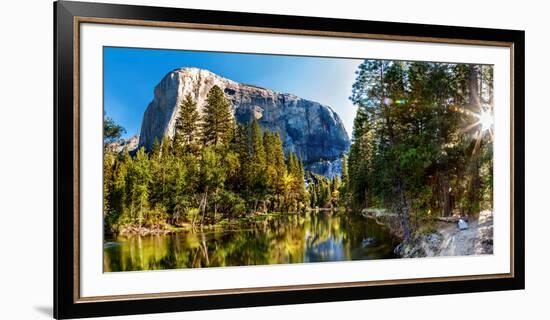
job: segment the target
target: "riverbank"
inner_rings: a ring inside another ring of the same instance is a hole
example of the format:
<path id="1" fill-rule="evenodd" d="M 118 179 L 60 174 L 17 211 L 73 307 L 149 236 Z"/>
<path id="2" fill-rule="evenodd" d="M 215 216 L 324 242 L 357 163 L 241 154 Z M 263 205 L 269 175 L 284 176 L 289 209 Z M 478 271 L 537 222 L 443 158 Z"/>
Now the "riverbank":
<path id="1" fill-rule="evenodd" d="M 370 218 L 375 220 L 379 224 L 387 226 L 390 231 L 395 238 L 403 239 L 404 235 L 404 230 L 403 230 L 399 216 L 396 213 L 390 212 L 385 209 L 371 208 L 361 210 L 361 215 L 366 218 Z"/>
<path id="2" fill-rule="evenodd" d="M 458 228 L 457 223 L 451 220 L 447 222 L 443 221 L 438 221 L 431 231 L 416 233 L 407 243 L 403 243 L 396 247 L 395 252 L 403 258 L 446 256 L 460 256 L 489 254 L 493 254 L 493 212 L 488 210 L 480 212 L 478 219 L 470 219 L 467 229 L 461 230 Z"/>
<path id="3" fill-rule="evenodd" d="M 210 221 L 202 223 L 197 222 L 194 224 L 187 222 L 180 223 L 176 225 L 168 224 L 152 226 L 143 226 L 129 225 L 123 226 L 116 232 L 108 232 L 111 236 L 116 235 L 127 236 L 125 237 L 136 236 L 165 235 L 197 229 L 204 230 L 210 230 L 220 228 L 226 228 L 237 227 L 249 223 L 255 223 L 282 216 L 295 216 L 301 214 L 293 212 L 289 213 L 273 212 L 271 213 L 261 213 L 251 214 L 241 217 L 231 219 L 227 218 L 221 219 L 214 222 Z"/>

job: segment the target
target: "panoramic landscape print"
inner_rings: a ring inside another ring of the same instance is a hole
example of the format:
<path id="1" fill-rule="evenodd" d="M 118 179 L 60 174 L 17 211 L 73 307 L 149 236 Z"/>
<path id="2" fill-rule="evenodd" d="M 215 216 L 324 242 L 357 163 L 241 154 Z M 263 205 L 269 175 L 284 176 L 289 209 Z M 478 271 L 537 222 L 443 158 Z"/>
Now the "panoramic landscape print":
<path id="1" fill-rule="evenodd" d="M 104 47 L 103 198 L 103 271 L 109 272 L 385 259 L 480 255 L 493 254 L 493 66 L 485 65 L 364 59 L 357 59 Z"/>

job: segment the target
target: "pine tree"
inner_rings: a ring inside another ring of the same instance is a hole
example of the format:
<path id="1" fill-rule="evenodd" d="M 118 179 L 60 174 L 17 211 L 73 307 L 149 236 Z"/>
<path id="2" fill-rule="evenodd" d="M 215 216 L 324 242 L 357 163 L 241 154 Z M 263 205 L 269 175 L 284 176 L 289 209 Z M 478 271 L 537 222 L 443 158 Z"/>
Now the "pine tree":
<path id="1" fill-rule="evenodd" d="M 317 193 L 316 189 L 316 185 L 312 180 L 308 186 L 308 192 L 310 196 L 310 206 L 311 208 L 315 208 L 318 204 Z"/>
<path id="2" fill-rule="evenodd" d="M 265 152 L 266 166 L 266 186 L 268 194 L 274 194 L 276 190 L 277 174 L 276 165 L 274 160 L 275 156 L 275 135 L 269 132 L 270 131 L 265 131 L 263 137 L 264 148 Z"/>
<path id="3" fill-rule="evenodd" d="M 129 167 L 126 179 L 126 201 L 130 220 L 132 224 L 136 224 L 140 228 L 142 227 L 149 209 L 149 186 L 151 177 L 149 160 L 144 148 L 142 147 L 137 153 L 136 157 Z"/>
<path id="4" fill-rule="evenodd" d="M 340 190 L 342 185 L 340 177 L 336 176 L 331 180 L 330 186 L 331 196 L 331 206 L 334 207 L 338 205 L 340 198 Z"/>
<path id="5" fill-rule="evenodd" d="M 160 158 L 164 158 L 168 157 L 173 154 L 173 149 L 172 144 L 168 136 L 164 136 L 160 145 L 160 152 L 159 156 Z"/>
<path id="6" fill-rule="evenodd" d="M 232 189 L 241 193 L 246 193 L 247 184 L 246 169 L 248 165 L 250 157 L 249 149 L 248 126 L 241 124 L 237 124 L 233 138 L 230 146 L 230 150 L 237 156 L 238 160 L 238 172 L 228 178 L 228 183 Z"/>
<path id="7" fill-rule="evenodd" d="M 263 138 L 266 162 L 266 191 L 268 195 L 270 195 L 274 210 L 279 210 L 282 195 L 284 191 L 284 185 L 283 180 L 286 173 L 286 168 L 283 149 L 279 134 L 276 132 L 265 131 Z"/>
<path id="8" fill-rule="evenodd" d="M 349 204 L 348 194 L 349 182 L 349 175 L 348 164 L 349 160 L 347 154 L 344 154 L 342 158 L 342 171 L 341 176 L 340 197 L 340 204 L 346 207 L 346 210 Z"/>
<path id="9" fill-rule="evenodd" d="M 279 210 L 281 206 L 281 197 L 284 192 L 284 178 L 286 174 L 286 167 L 282 142 L 279 133 L 273 133 L 272 137 L 273 149 L 273 158 L 266 158 L 275 170 L 275 178 L 273 186 L 276 199 L 277 199 L 277 210 Z"/>
<path id="10" fill-rule="evenodd" d="M 197 104 L 189 93 L 180 103 L 178 117 L 175 124 L 175 130 L 173 146 L 176 154 L 181 155 L 186 152 L 193 151 L 197 151 L 196 145 L 199 135 L 199 123 L 200 118 L 197 109 Z"/>
<path id="11" fill-rule="evenodd" d="M 254 210 L 256 210 L 258 201 L 263 200 L 266 194 L 267 181 L 266 170 L 266 154 L 263 141 L 262 132 L 258 122 L 254 119 L 251 124 L 249 131 L 250 155 L 246 173 L 249 178 L 248 185 L 254 199 Z"/>
<path id="12" fill-rule="evenodd" d="M 203 125 L 202 129 L 203 135 L 203 142 L 205 146 L 213 145 L 228 144 L 231 140 L 235 126 L 232 114 L 231 105 L 229 101 L 225 98 L 224 93 L 216 84 L 209 92 L 207 96 L 207 103 L 204 108 Z"/>
<path id="13" fill-rule="evenodd" d="M 105 200 L 109 202 L 110 215 L 106 222 L 114 232 L 119 226 L 119 224 L 123 224 L 128 221 L 127 217 L 126 202 L 127 197 L 126 190 L 126 182 L 128 170 L 132 163 L 132 159 L 129 154 L 127 149 L 124 149 L 121 159 L 115 160 L 114 172 L 112 178 L 112 190 L 108 199 Z"/>
<path id="14" fill-rule="evenodd" d="M 151 160 L 160 158 L 161 154 L 161 146 L 157 137 L 155 137 L 151 150 Z"/>
<path id="15" fill-rule="evenodd" d="M 287 205 L 291 206 L 292 210 L 298 210 L 303 209 L 308 200 L 308 196 L 307 191 L 305 187 L 305 173 L 303 165 L 295 153 L 290 152 L 288 157 L 287 172 L 290 177 L 286 178 L 287 182 L 286 189 L 287 187 Z"/>
<path id="16" fill-rule="evenodd" d="M 149 199 L 152 206 L 162 206 L 166 207 L 168 204 L 170 195 L 168 193 L 169 182 L 168 180 L 169 172 L 171 168 L 171 163 L 168 158 L 170 153 L 166 150 L 162 152 L 162 149 L 167 147 L 162 147 L 157 138 L 155 138 L 150 155 L 149 154 L 150 160 L 151 178 L 149 192 Z M 165 146 L 169 144 L 168 140 L 164 138 L 163 143 Z"/>
<path id="17" fill-rule="evenodd" d="M 113 191 L 114 172 L 116 164 L 116 155 L 110 152 L 104 154 L 103 165 L 103 200 L 104 198 L 103 205 L 103 214 L 104 218 L 111 214 L 111 204 L 109 200 Z"/>

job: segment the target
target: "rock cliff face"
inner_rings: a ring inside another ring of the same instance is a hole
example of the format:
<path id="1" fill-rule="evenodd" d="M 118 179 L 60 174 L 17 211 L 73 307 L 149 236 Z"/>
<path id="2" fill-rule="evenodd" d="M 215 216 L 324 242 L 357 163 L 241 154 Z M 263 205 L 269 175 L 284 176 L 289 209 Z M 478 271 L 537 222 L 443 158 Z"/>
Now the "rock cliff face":
<path id="1" fill-rule="evenodd" d="M 306 169 L 310 168 L 320 174 L 326 174 L 323 168 L 331 167 L 330 176 L 334 174 L 333 167 L 319 164 L 338 160 L 341 155 L 348 150 L 350 142 L 342 122 L 337 114 L 329 107 L 316 102 L 303 99 L 291 94 L 279 93 L 267 89 L 240 83 L 227 79 L 206 70 L 195 68 L 181 68 L 168 73 L 154 89 L 154 98 L 145 111 L 142 122 L 139 144 L 149 150 L 157 137 L 159 141 L 165 136 L 174 137 L 175 123 L 178 112 L 178 102 L 189 93 L 197 103 L 199 112 L 201 114 L 209 90 L 215 85 L 219 86 L 225 93 L 226 98 L 233 104 L 235 119 L 241 123 L 248 123 L 252 117 L 256 118 L 262 128 L 279 132 L 286 152 L 292 151 L 298 154 L 306 164 Z"/>
<path id="2" fill-rule="evenodd" d="M 131 154 L 135 153 L 138 146 L 139 140 L 139 135 L 135 135 L 131 137 L 126 139 L 122 139 L 116 142 L 111 143 L 108 147 L 109 149 L 119 153 L 127 149 L 130 154 Z"/>
<path id="3" fill-rule="evenodd" d="M 305 169 L 324 176 L 330 179 L 336 176 L 340 176 L 342 172 L 342 165 L 343 159 L 339 158 L 334 160 L 321 160 L 311 163 L 305 165 Z"/>

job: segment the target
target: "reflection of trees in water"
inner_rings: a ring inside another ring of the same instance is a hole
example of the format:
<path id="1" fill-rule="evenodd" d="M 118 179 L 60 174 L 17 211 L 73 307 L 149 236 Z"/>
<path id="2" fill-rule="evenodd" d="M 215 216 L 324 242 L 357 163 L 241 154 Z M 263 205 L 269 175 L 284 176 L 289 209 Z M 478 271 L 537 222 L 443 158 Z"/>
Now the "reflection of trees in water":
<path id="1" fill-rule="evenodd" d="M 124 238 L 116 239 L 121 245 L 105 246 L 104 267 L 106 272 L 113 271 L 149 270 L 225 266 L 252 265 L 366 259 L 391 257 L 394 242 L 387 230 L 372 220 L 333 212 L 302 215 L 267 216 L 264 220 L 245 224 L 237 228 L 233 227 L 190 232 L 183 232 L 165 236 L 152 236 Z M 365 238 L 376 238 L 376 245 L 363 246 Z"/>

